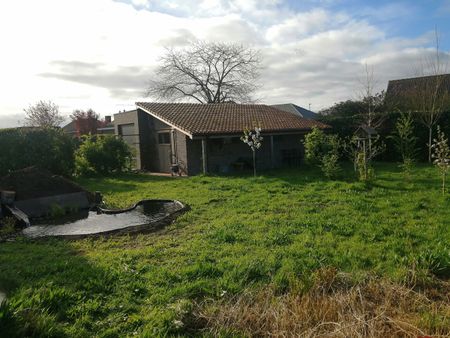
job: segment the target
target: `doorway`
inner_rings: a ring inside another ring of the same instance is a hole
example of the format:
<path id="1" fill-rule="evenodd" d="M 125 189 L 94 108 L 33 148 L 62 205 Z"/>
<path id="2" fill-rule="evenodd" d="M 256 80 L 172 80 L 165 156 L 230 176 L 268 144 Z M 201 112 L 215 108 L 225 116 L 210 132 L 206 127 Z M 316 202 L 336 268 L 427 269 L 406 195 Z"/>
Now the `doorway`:
<path id="1" fill-rule="evenodd" d="M 158 155 L 159 163 L 158 161 L 159 167 L 159 172 L 168 173 L 172 172 L 171 171 L 171 139 L 170 132 L 159 132 L 158 135 Z"/>

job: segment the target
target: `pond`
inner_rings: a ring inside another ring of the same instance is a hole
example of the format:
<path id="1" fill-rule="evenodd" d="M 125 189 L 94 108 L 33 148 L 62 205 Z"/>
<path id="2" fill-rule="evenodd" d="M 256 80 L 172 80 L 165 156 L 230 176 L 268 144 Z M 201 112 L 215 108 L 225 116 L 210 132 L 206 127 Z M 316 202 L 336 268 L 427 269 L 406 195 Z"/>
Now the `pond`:
<path id="1" fill-rule="evenodd" d="M 78 238 L 92 236 L 107 235 L 115 233 L 132 233 L 150 231 L 154 230 L 169 223 L 188 208 L 182 203 L 175 200 L 145 200 L 139 202 L 131 208 L 120 210 L 109 210 L 100 208 L 96 211 L 84 211 L 77 214 L 66 217 L 59 218 L 51 221 L 32 222 L 33 225 L 24 229 L 23 234 L 27 237 L 32 238 L 51 237 Z"/>

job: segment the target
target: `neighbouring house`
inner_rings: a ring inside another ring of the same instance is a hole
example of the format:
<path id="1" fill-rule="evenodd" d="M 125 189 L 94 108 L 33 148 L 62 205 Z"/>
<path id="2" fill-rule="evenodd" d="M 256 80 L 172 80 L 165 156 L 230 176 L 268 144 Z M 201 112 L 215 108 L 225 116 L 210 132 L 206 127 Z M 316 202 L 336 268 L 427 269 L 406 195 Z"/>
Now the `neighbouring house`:
<path id="1" fill-rule="evenodd" d="M 304 118 L 311 119 L 317 119 L 318 115 L 318 114 L 312 111 L 291 103 L 286 103 L 288 104 L 282 104 L 270 105 L 273 107 L 299 116 Z"/>
<path id="2" fill-rule="evenodd" d="M 240 140 L 244 129 L 252 129 L 256 126 L 262 127 L 263 144 L 257 155 L 257 168 L 262 169 L 298 165 L 304 156 L 302 137 L 314 127 L 329 128 L 325 124 L 298 116 L 266 105 L 225 103 L 220 104 L 164 103 L 137 102 L 135 110 L 114 114 L 115 132 L 136 150 L 136 168 L 153 172 L 170 173 L 172 164 L 178 164 L 184 174 L 191 175 L 208 172 L 223 173 L 238 171 L 251 166 L 252 153 L 249 147 Z"/>
<path id="3" fill-rule="evenodd" d="M 97 128 L 97 134 L 114 134 L 115 132 L 114 122 L 112 121 L 111 116 L 109 116 L 107 115 L 99 126 Z"/>
<path id="4" fill-rule="evenodd" d="M 61 127 L 65 133 L 70 135 L 73 137 L 77 137 L 77 133 L 75 121 L 71 120 L 70 122 L 65 125 Z"/>
<path id="5" fill-rule="evenodd" d="M 442 74 L 444 75 L 418 77 L 402 79 L 392 80 L 388 82 L 385 101 L 390 108 L 395 110 L 412 111 L 419 111 L 434 106 L 442 105 L 444 110 L 450 110 L 450 74 Z"/>
<path id="6" fill-rule="evenodd" d="M 114 124 L 111 118 L 111 116 L 105 116 L 104 120 L 97 120 L 96 125 L 97 123 L 96 130 L 96 134 L 114 134 L 115 128 L 114 129 Z M 74 137 L 79 137 L 84 133 L 80 130 L 80 126 L 77 126 L 77 120 L 73 120 L 61 128 L 68 134 Z"/>

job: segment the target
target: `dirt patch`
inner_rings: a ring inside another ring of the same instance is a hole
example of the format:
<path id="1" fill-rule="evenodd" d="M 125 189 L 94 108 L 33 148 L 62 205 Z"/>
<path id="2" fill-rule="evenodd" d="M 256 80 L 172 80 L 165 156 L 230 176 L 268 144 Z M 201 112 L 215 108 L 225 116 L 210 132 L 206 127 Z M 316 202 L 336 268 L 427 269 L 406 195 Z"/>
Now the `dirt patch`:
<path id="1" fill-rule="evenodd" d="M 15 171 L 1 178 L 0 179 L 0 190 L 8 190 L 16 192 L 16 200 L 24 200 L 36 198 L 80 192 L 84 192 L 88 193 L 88 199 L 93 199 L 93 195 L 75 183 L 63 177 L 56 175 L 54 175 L 48 171 L 33 167 L 27 168 Z"/>

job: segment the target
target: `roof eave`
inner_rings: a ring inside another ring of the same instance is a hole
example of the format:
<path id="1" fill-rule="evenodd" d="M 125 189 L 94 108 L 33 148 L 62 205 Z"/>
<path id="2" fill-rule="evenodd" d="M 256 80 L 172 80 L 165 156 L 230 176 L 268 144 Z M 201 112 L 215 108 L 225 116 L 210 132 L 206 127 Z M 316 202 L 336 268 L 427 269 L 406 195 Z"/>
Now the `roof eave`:
<path id="1" fill-rule="evenodd" d="M 137 102 L 136 101 L 136 106 L 149 114 L 154 117 L 167 124 L 173 128 L 176 129 L 182 133 L 193 139 L 193 133 L 182 128 L 163 118 L 157 114 L 143 107 Z"/>
<path id="2" fill-rule="evenodd" d="M 212 138 L 233 137 L 241 136 L 243 134 L 243 130 L 239 132 L 194 132 L 192 139 Z M 300 129 L 291 129 L 269 130 L 263 130 L 260 134 L 268 136 L 275 135 L 301 134 L 311 131 L 311 128 L 302 128 Z M 330 126 L 318 126 L 319 128 L 324 129 L 330 129 Z"/>

